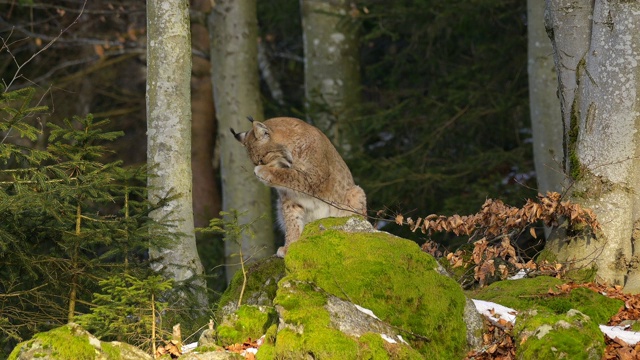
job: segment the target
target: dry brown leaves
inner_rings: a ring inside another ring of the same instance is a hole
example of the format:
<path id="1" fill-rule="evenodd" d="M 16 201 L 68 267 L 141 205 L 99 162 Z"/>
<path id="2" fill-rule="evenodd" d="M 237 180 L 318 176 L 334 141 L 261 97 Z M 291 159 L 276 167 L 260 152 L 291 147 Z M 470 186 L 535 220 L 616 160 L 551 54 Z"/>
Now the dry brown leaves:
<path id="1" fill-rule="evenodd" d="M 172 340 L 164 343 L 166 344 L 158 346 L 156 350 L 155 358 L 158 358 L 164 355 L 168 354 L 172 359 L 177 358 L 182 354 L 181 348 L 179 342 L 175 340 Z"/>
<path id="2" fill-rule="evenodd" d="M 252 348 L 257 349 L 261 344 L 261 340 L 253 340 L 249 338 L 242 343 L 238 343 L 230 345 L 225 348 L 227 351 L 240 354 L 244 356 L 248 360 L 255 360 L 255 355 L 251 352 L 245 351 Z"/>
<path id="3" fill-rule="evenodd" d="M 485 237 L 490 238 L 508 234 L 515 230 L 523 230 L 526 226 L 542 220 L 546 226 L 558 225 L 559 219 L 563 217 L 569 220 L 572 224 L 585 224 L 595 230 L 601 228 L 592 210 L 583 208 L 578 204 L 567 201 L 561 201 L 561 195 L 556 192 L 548 192 L 545 196 L 538 194 L 537 202 L 529 199 L 521 209 L 504 204 L 501 200 L 487 199 L 478 213 L 466 216 L 454 215 L 449 217 L 432 214 L 423 218 L 419 217 L 416 221 L 409 217 L 405 220 L 404 216 L 400 214 L 396 216 L 395 221 L 398 225 L 408 225 L 413 232 L 419 229 L 425 234 L 435 232 L 451 232 L 458 236 L 463 235 L 473 235 L 479 232 Z M 535 233 L 531 234 L 535 237 Z"/>
<path id="4" fill-rule="evenodd" d="M 513 325 L 506 320 L 497 324 L 494 324 L 485 317 L 485 332 L 483 335 L 483 350 L 479 351 L 470 351 L 465 358 L 465 360 L 511 360 L 516 359 L 515 352 L 515 345 L 511 334 Z"/>

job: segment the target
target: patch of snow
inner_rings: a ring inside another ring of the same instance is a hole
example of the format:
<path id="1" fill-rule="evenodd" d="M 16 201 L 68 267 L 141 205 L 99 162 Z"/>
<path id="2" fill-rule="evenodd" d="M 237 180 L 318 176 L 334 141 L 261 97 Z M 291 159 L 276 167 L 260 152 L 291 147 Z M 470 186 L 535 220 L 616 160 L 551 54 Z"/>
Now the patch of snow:
<path id="1" fill-rule="evenodd" d="M 515 325 L 517 311 L 515 310 L 496 303 L 480 300 L 472 299 L 477 310 L 483 315 L 493 322 L 497 322 L 499 319 L 503 319 Z"/>
<path id="2" fill-rule="evenodd" d="M 409 345 L 408 342 L 407 342 L 403 339 L 401 335 L 397 335 L 398 339 L 403 343 L 407 345 Z"/>
<path id="3" fill-rule="evenodd" d="M 193 342 L 195 343 L 186 344 L 181 347 L 182 354 L 184 354 L 192 351 L 198 346 L 198 342 Z"/>
<path id="4" fill-rule="evenodd" d="M 509 280 L 517 280 L 525 278 L 527 275 L 526 271 L 523 269 L 521 269 L 521 270 L 512 276 L 506 279 Z"/>
<path id="5" fill-rule="evenodd" d="M 380 320 L 371 310 L 364 308 L 356 304 L 354 304 L 357 309 L 358 310 L 378 320 Z"/>
<path id="6" fill-rule="evenodd" d="M 613 339 L 618 338 L 624 341 L 628 344 L 632 346 L 640 342 L 640 332 L 630 331 L 625 330 L 626 327 L 620 326 L 613 326 L 599 325 L 601 331 L 608 336 Z"/>
<path id="7" fill-rule="evenodd" d="M 395 344 L 398 342 L 396 341 L 390 337 L 385 334 L 380 334 L 380 335 L 383 339 L 389 343 Z"/>

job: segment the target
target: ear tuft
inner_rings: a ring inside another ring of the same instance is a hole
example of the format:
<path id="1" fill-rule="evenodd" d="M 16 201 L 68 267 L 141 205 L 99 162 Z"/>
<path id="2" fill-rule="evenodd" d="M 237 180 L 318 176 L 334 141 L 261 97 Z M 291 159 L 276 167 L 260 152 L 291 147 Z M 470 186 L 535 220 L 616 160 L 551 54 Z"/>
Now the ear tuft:
<path id="1" fill-rule="evenodd" d="M 254 120 L 252 116 L 247 116 L 247 118 L 252 124 L 254 121 Z"/>
<path id="2" fill-rule="evenodd" d="M 236 133 L 233 128 L 230 128 L 231 133 L 233 134 L 236 139 L 244 145 L 244 141 L 247 133 L 248 132 Z"/>

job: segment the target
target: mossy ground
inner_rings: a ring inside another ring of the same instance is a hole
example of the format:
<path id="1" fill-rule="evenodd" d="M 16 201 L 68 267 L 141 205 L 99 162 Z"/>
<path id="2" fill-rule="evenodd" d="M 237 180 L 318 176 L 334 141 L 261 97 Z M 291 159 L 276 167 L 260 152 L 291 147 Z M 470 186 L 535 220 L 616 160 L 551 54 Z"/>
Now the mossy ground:
<path id="1" fill-rule="evenodd" d="M 43 349 L 53 349 L 52 355 L 55 359 L 93 360 L 96 356 L 95 349 L 91 344 L 89 344 L 88 337 L 77 336 L 72 333 L 72 329 L 68 326 L 64 326 L 45 332 L 36 334 L 32 339 L 21 343 L 16 346 L 9 356 L 7 360 L 16 360 L 22 348 L 29 349 L 35 341 L 41 344 Z M 45 356 L 44 351 L 41 356 Z"/>
<path id="2" fill-rule="evenodd" d="M 422 336 L 426 338 L 407 336 L 413 347 L 429 359 L 455 359 L 464 357 L 466 329 L 462 317 L 465 300 L 464 295 L 456 282 L 437 273 L 434 269 L 437 265 L 435 259 L 423 252 L 414 242 L 382 233 L 348 233 L 331 228 L 345 223 L 346 219 L 324 219 L 307 225 L 301 240 L 290 246 L 285 262 L 288 277 L 280 281 L 299 281 L 312 283 L 328 293 L 372 310 L 382 320 L 396 327 Z M 288 321 L 301 321 L 318 313 L 319 307 L 324 305 L 326 299 L 308 299 L 298 296 L 285 297 L 285 293 L 279 293 L 275 301 L 286 309 L 300 308 L 299 313 L 292 314 Z M 276 349 L 284 349 L 281 339 L 294 337 L 278 334 Z M 345 343 L 344 353 L 353 354 L 357 349 L 353 348 L 353 343 Z M 320 327 L 330 320 L 323 315 L 315 319 Z M 304 302 L 306 304 L 289 304 L 293 301 Z M 292 346 L 301 344 L 292 341 Z M 329 333 L 324 336 L 336 336 Z M 341 357 L 346 359 L 358 357 Z"/>
<path id="3" fill-rule="evenodd" d="M 490 301 L 521 311 L 532 309 L 546 310 L 554 314 L 562 314 L 572 309 L 576 309 L 587 315 L 596 323 L 604 324 L 616 313 L 623 304 L 620 300 L 612 299 L 585 288 L 576 288 L 568 294 L 563 294 L 550 296 L 547 294 L 550 289 L 556 291 L 556 285 L 562 285 L 565 281 L 545 276 L 540 276 L 535 278 L 515 280 L 511 280 L 496 282 L 485 288 L 473 293 L 473 298 Z"/>
<path id="4" fill-rule="evenodd" d="M 549 325 L 554 329 L 540 339 L 534 336 L 530 336 L 522 343 L 518 345 L 517 354 L 519 359 L 554 359 L 564 356 L 571 359 L 591 359 L 600 357 L 604 348 L 604 338 L 597 325 L 604 324 L 624 305 L 622 301 L 610 298 L 585 288 L 575 288 L 569 294 L 548 295 L 550 289 L 556 291 L 556 285 L 561 285 L 566 281 L 549 277 L 541 276 L 536 278 L 505 281 L 497 282 L 483 289 L 473 293 L 474 298 L 490 301 L 513 308 L 521 312 L 514 328 L 514 333 L 521 338 L 527 333 L 531 334 L 544 325 Z M 573 308 L 590 317 L 586 322 L 581 319 L 577 321 L 566 314 Z M 574 325 L 567 329 L 557 325 L 561 320 Z"/>

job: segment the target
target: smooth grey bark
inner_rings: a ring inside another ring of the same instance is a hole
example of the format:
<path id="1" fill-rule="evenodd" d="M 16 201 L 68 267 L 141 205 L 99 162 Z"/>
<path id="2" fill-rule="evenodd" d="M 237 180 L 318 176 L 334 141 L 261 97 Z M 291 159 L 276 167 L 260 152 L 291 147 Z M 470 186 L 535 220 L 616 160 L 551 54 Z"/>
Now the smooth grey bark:
<path id="1" fill-rule="evenodd" d="M 253 167 L 240 143 L 230 134 L 229 127 L 239 131 L 249 129 L 250 125 L 246 117 L 251 116 L 256 120 L 263 120 L 263 110 L 260 98 L 257 57 L 257 20 L 255 0 L 221 0 L 216 2 L 208 18 L 211 44 L 212 77 L 217 121 L 218 120 L 223 201 L 223 211 L 237 210 L 241 214 L 239 221 L 246 224 L 252 223 L 252 231 L 255 237 L 245 231 L 241 240 L 242 248 L 232 241 L 225 241 L 226 270 L 228 282 L 239 267 L 239 258 L 234 256 L 241 252 L 245 258 L 257 259 L 273 255 L 275 251 L 274 236 L 274 224 L 270 196 L 270 189 L 259 182 L 253 172 Z"/>
<path id="2" fill-rule="evenodd" d="M 563 1 L 547 0 L 548 26 L 553 40 L 565 121 L 565 161 L 575 182 L 572 186 L 572 199 L 594 210 L 602 227 L 594 239 L 583 240 L 557 239 L 549 244 L 548 248 L 560 254 L 561 259 L 574 260 L 583 265 L 597 264 L 599 279 L 612 284 L 623 284 L 627 291 L 640 292 L 639 252 L 640 228 L 640 115 L 639 107 L 640 69 L 640 3 L 602 0 Z M 567 77 L 574 79 L 573 87 L 567 84 Z"/>
<path id="3" fill-rule="evenodd" d="M 207 301 L 204 292 L 205 282 L 202 277 L 203 269 L 196 249 L 192 201 L 191 143 L 191 93 L 190 89 L 191 71 L 191 46 L 189 26 L 188 2 L 181 0 L 147 0 L 147 136 L 148 140 L 147 159 L 149 167 L 148 194 L 150 201 L 155 202 L 169 194 L 179 195 L 164 206 L 150 214 L 154 219 L 161 220 L 172 219 L 175 226 L 169 229 L 177 234 L 178 241 L 169 248 L 151 248 L 150 253 L 155 269 L 167 272 L 177 282 L 195 280 L 195 285 L 202 286 L 202 292 L 197 295 L 199 306 L 204 312 L 207 308 Z"/>
<path id="4" fill-rule="evenodd" d="M 545 30 L 544 17 L 545 2 L 538 0 L 528 0 L 527 7 L 528 51 L 528 68 L 530 112 L 533 142 L 534 161 L 539 192 L 545 194 L 549 191 L 562 192 L 565 186 L 565 175 L 563 165 L 564 154 L 563 145 L 562 116 L 558 95 L 558 77 L 555 69 L 552 44 Z"/>
<path id="5" fill-rule="evenodd" d="M 343 155 L 348 155 L 350 148 L 347 136 L 349 129 L 349 122 L 354 120 L 360 99 L 360 89 L 359 46 L 358 35 L 359 23 L 349 14 L 352 2 L 344 0 L 300 0 L 303 32 L 303 39 L 305 59 L 305 94 L 308 120 L 323 131 L 339 149 Z"/>

